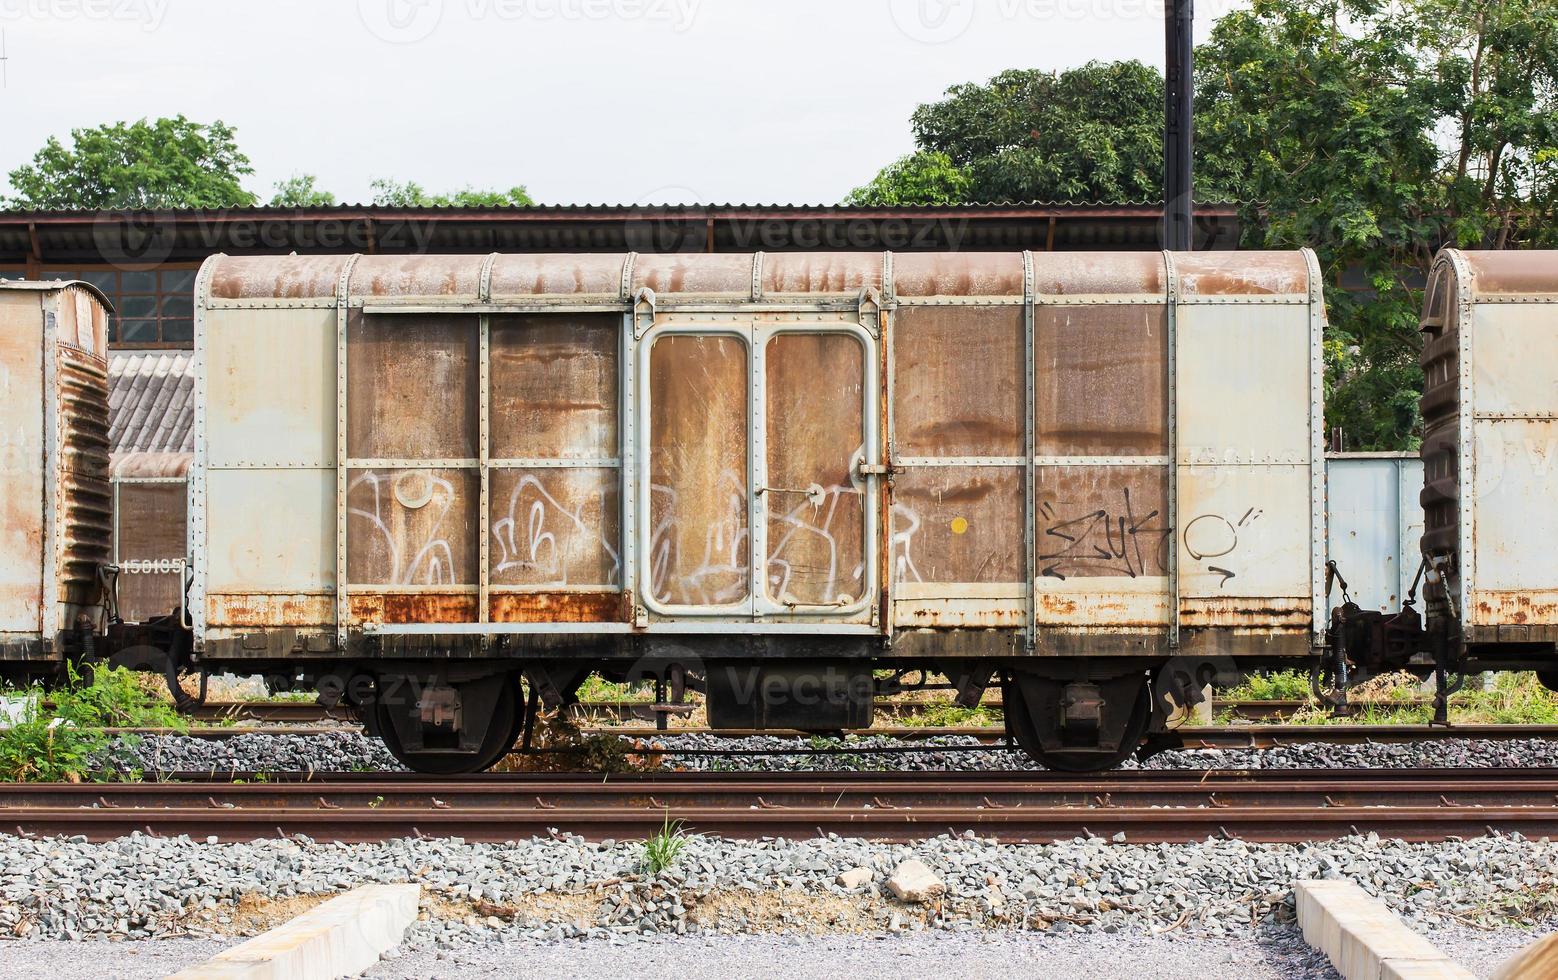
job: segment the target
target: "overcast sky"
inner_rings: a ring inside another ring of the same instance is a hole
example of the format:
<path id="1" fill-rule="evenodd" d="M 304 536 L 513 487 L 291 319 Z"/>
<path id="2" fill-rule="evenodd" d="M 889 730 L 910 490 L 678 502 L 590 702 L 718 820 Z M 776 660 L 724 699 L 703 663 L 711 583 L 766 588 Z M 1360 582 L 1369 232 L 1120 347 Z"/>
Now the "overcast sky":
<path id="1" fill-rule="evenodd" d="M 416 181 L 433 190 L 525 184 L 542 203 L 833 202 L 912 147 L 909 114 L 953 85 L 1017 67 L 1066 68 L 1094 59 L 1137 58 L 1158 66 L 1163 58 L 1161 0 L 296 0 L 0 0 L 7 58 L 0 107 L 0 167 L 6 172 L 29 159 L 49 135 L 105 122 L 177 114 L 232 124 L 256 171 L 247 184 L 267 199 L 275 182 L 294 172 L 311 172 L 343 202 L 369 201 L 376 176 Z M 1237 0 L 1201 0 L 1197 4 L 1197 40 Z"/>

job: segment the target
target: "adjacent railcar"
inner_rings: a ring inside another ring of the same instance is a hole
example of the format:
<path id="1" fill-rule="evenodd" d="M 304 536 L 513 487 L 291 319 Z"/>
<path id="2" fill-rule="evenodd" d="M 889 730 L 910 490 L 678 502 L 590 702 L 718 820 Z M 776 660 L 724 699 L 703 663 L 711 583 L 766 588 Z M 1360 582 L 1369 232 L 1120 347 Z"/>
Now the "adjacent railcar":
<path id="1" fill-rule="evenodd" d="M 1154 712 L 1148 681 L 1171 657 L 1273 664 L 1308 658 L 1326 630 L 1320 342 L 1325 318 L 1314 255 L 1301 252 L 378 256 L 211 258 L 197 279 L 196 442 L 189 511 L 194 659 L 202 668 L 263 672 L 362 704 L 394 752 L 418 769 L 481 769 L 510 747 L 526 714 L 517 678 L 551 702 L 566 700 L 590 670 L 704 686 L 715 726 L 836 730 L 866 721 L 881 672 L 933 668 L 950 676 L 968 702 L 1004 683 L 1015 737 L 1045 764 L 1076 769 L 1110 766 L 1136 747 Z"/>
<path id="2" fill-rule="evenodd" d="M 0 658 L 8 675 L 20 677 L 55 671 L 67 655 L 91 653 L 93 636 L 101 629 L 99 567 L 107 562 L 111 505 L 108 481 L 108 418 L 105 335 L 110 303 L 97 288 L 83 282 L 0 282 L 0 509 Z"/>

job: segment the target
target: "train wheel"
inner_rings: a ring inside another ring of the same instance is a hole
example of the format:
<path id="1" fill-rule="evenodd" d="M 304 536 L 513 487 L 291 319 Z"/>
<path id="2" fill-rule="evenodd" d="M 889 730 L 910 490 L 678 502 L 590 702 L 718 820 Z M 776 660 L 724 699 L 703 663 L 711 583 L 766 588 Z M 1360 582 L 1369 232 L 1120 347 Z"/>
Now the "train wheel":
<path id="1" fill-rule="evenodd" d="M 1065 772 L 1097 772 L 1115 768 L 1136 751 L 1151 720 L 1152 708 L 1149 678 L 1145 673 L 1100 680 L 1065 682 L 1018 671 L 1002 691 L 1009 729 L 1019 746 L 1046 769 Z"/>
<path id="2" fill-rule="evenodd" d="M 459 685 L 461 696 L 477 704 L 493 698 L 486 726 L 473 751 L 458 751 L 458 736 L 451 734 L 440 737 L 423 733 L 422 746 L 412 747 L 408 736 L 420 723 L 417 701 L 379 698 L 372 707 L 374 721 L 369 730 L 375 730 L 393 756 L 410 770 L 431 775 L 457 775 L 487 770 L 511 750 L 523 724 L 524 704 L 516 675 L 506 674 Z"/>

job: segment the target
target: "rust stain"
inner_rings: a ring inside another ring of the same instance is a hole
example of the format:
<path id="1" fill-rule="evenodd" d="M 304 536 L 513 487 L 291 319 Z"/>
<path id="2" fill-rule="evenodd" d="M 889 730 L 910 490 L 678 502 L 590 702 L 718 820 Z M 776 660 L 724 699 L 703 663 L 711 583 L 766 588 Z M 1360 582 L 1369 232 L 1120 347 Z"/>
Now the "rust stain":
<path id="1" fill-rule="evenodd" d="M 778 294 L 857 294 L 862 287 L 880 288 L 882 283 L 883 261 L 881 253 L 765 253 L 763 260 L 763 292 Z"/>
<path id="2" fill-rule="evenodd" d="M 490 292 L 495 302 L 507 297 L 521 297 L 543 295 L 618 295 L 621 287 L 620 281 L 625 255 L 618 253 L 586 254 L 503 254 L 494 259 L 490 274 Z"/>
<path id="3" fill-rule="evenodd" d="M 1016 252 L 894 253 L 894 287 L 897 295 L 908 297 L 941 296 L 1020 296 L 1024 294 L 1025 274 L 1023 256 Z"/>
<path id="4" fill-rule="evenodd" d="M 902 441 L 898 451 L 904 456 L 1019 455 L 1023 452 L 1024 316 L 1022 308 L 914 307 L 899 310 L 893 318 L 896 354 L 893 380 L 896 423 Z"/>
<path id="5" fill-rule="evenodd" d="M 1247 628 L 1256 630 L 1307 626 L 1311 620 L 1311 601 L 1307 598 L 1241 597 L 1197 598 L 1185 597 L 1180 601 L 1180 620 L 1182 627 L 1192 628 L 1213 627 Z"/>
<path id="6" fill-rule="evenodd" d="M 479 287 L 481 270 L 485 259 L 479 255 L 361 255 L 353 267 L 349 287 L 349 294 L 379 296 L 436 296 L 476 298 Z"/>
<path id="7" fill-rule="evenodd" d="M 543 592 L 506 593 L 489 595 L 489 619 L 496 623 L 598 623 L 626 622 L 630 615 L 630 604 L 626 595 L 621 593 Z"/>
<path id="8" fill-rule="evenodd" d="M 634 289 L 647 286 L 659 294 L 693 293 L 698 294 L 734 294 L 751 295 L 753 257 L 751 253 L 694 253 L 668 255 L 646 254 L 638 256 L 634 266 Z"/>
<path id="9" fill-rule="evenodd" d="M 211 260 L 217 262 L 210 281 L 210 296 L 223 299 L 268 299 L 275 298 L 304 299 L 333 297 L 336 292 L 340 271 L 346 259 L 341 255 L 290 256 L 241 257 L 225 256 Z"/>
<path id="10" fill-rule="evenodd" d="M 320 626 L 334 622 L 335 614 L 334 597 L 326 595 L 307 595 L 260 593 L 214 593 L 207 595 L 207 623 L 213 627 L 267 627 Z"/>
<path id="11" fill-rule="evenodd" d="M 1182 295 L 1291 295 L 1308 293 L 1308 265 L 1300 252 L 1238 251 L 1221 253 L 1215 252 L 1175 253 L 1174 260 Z"/>
<path id="12" fill-rule="evenodd" d="M 1479 250 L 1462 253 L 1476 280 L 1477 293 L 1485 294 L 1558 293 L 1558 250 Z"/>
<path id="13" fill-rule="evenodd" d="M 1165 294 L 1164 263 L 1160 253 L 1084 252 L 1034 252 L 1033 257 L 1036 292 L 1041 295 L 1078 295 Z"/>
<path id="14" fill-rule="evenodd" d="M 399 624 L 434 623 L 469 623 L 477 621 L 477 597 L 470 593 L 444 593 L 436 592 L 353 594 L 348 595 L 348 620 L 353 625 L 368 623 Z"/>

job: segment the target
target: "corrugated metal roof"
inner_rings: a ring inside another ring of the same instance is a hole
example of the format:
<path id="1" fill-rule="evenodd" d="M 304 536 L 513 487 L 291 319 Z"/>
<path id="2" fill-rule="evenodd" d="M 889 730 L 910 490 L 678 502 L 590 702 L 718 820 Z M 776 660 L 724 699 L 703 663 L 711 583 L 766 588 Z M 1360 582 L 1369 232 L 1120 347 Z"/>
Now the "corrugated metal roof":
<path id="1" fill-rule="evenodd" d="M 194 360 L 192 354 L 181 352 L 114 353 L 110 360 L 110 440 L 112 453 L 194 453 Z"/>

